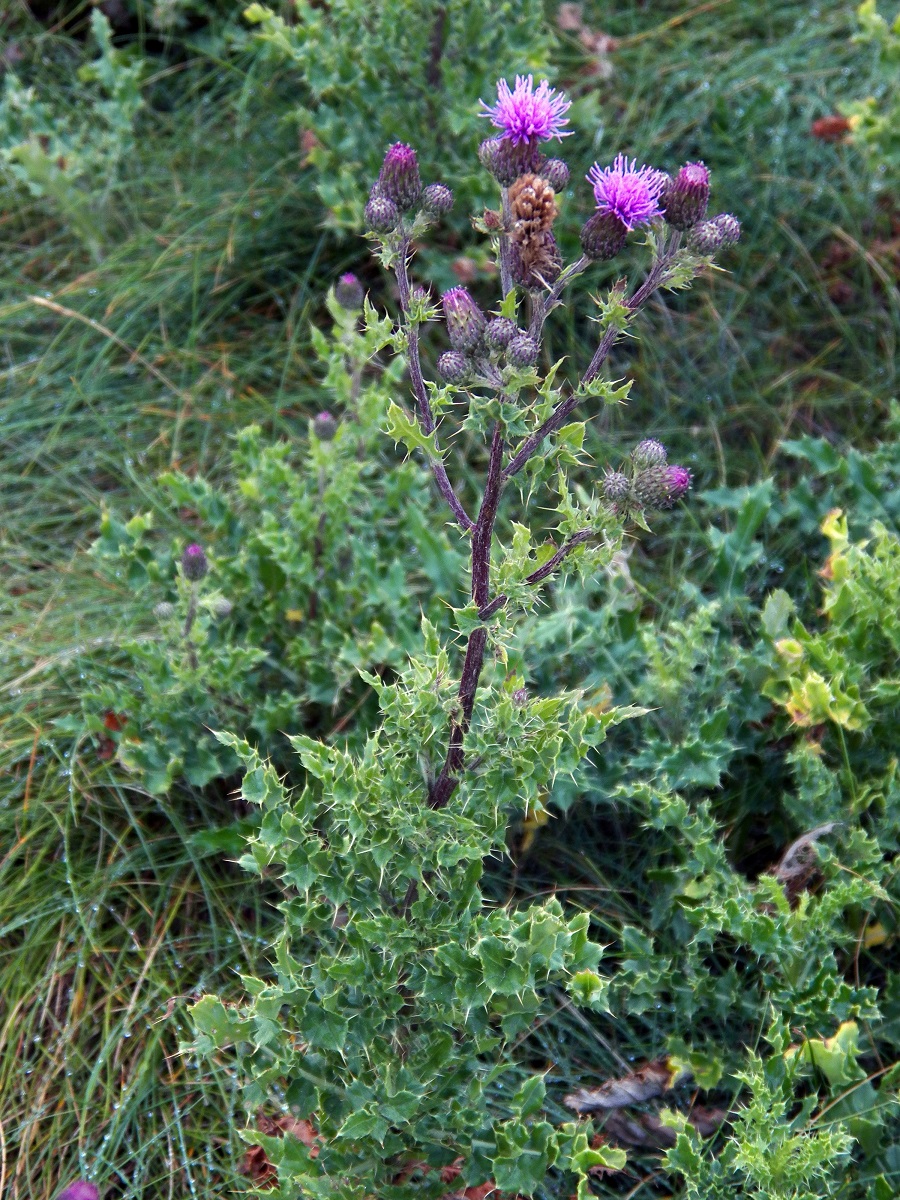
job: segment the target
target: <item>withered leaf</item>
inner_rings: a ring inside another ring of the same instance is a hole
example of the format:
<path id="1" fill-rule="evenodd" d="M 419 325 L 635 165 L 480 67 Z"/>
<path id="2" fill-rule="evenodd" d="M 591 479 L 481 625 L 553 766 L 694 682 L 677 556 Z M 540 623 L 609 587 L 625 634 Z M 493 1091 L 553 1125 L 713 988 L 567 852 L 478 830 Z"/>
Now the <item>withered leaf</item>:
<path id="1" fill-rule="evenodd" d="M 623 1107 L 660 1096 L 676 1084 L 688 1078 L 689 1072 L 671 1065 L 667 1056 L 646 1064 L 620 1079 L 608 1081 L 595 1089 L 581 1089 L 565 1098 L 564 1103 L 575 1111 L 581 1113 Z"/>
<path id="2" fill-rule="evenodd" d="M 633 1148 L 651 1150 L 663 1150 L 673 1147 L 676 1141 L 676 1131 L 664 1124 L 656 1114 L 644 1113 L 633 1117 L 618 1111 L 613 1111 L 605 1122 L 604 1133 L 616 1143 Z M 711 1137 L 726 1119 L 726 1112 L 721 1109 L 697 1106 L 688 1116 L 689 1123 L 695 1127 L 702 1137 Z"/>

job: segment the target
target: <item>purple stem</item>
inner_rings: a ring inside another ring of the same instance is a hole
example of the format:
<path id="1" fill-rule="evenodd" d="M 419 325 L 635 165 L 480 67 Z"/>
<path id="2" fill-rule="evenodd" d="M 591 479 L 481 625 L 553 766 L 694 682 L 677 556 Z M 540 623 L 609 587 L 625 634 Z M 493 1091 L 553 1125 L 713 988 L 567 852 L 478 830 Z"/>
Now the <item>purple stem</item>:
<path id="1" fill-rule="evenodd" d="M 421 369 L 418 340 L 418 330 L 410 321 L 407 326 L 410 376 L 417 405 L 419 423 L 426 434 L 435 433 L 436 428 Z M 430 457 L 430 464 L 439 490 L 464 530 L 471 530 L 476 527 L 456 495 L 441 459 Z M 400 295 L 401 308 L 405 316 L 409 318 L 410 300 L 410 290 L 407 263 L 410 242 L 405 237 L 399 251 L 396 273 Z"/>
<path id="2" fill-rule="evenodd" d="M 446 806 L 456 789 L 465 762 L 463 744 L 470 725 L 487 642 L 487 630 L 483 625 L 475 628 L 469 636 L 457 698 L 459 707 L 451 720 L 448 750 L 442 769 L 430 788 L 429 804 L 436 809 Z M 499 505 L 503 482 L 502 465 L 504 446 L 501 427 L 498 421 L 493 430 L 487 478 L 478 517 L 472 537 L 471 562 L 471 595 L 483 619 L 498 607 L 497 602 L 489 602 L 490 580 L 490 560 L 493 529 Z"/>

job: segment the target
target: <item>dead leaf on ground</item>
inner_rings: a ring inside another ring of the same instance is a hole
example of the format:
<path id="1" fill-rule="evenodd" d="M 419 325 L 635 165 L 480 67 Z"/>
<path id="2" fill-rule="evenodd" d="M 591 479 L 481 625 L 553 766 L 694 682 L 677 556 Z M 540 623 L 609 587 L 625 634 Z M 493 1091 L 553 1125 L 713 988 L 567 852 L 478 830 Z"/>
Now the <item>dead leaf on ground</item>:
<path id="1" fill-rule="evenodd" d="M 802 835 L 788 847 L 772 874 L 782 885 L 787 899 L 793 902 L 799 894 L 810 882 L 817 870 L 817 858 L 815 847 L 817 841 L 833 831 L 841 822 L 833 821 L 822 825 Z"/>
<path id="2" fill-rule="evenodd" d="M 835 114 L 818 119 L 811 124 L 811 132 L 813 137 L 826 142 L 838 142 L 844 140 L 846 134 L 850 131 L 851 127 L 849 120 L 842 116 Z"/>
<path id="3" fill-rule="evenodd" d="M 565 1098 L 564 1103 L 578 1113 L 619 1108 L 658 1097 L 689 1077 L 689 1071 L 671 1065 L 668 1056 L 646 1064 L 620 1079 L 610 1080 L 595 1089 L 581 1089 Z"/>
<path id="4" fill-rule="evenodd" d="M 663 1123 L 657 1114 L 645 1113 L 634 1116 L 618 1111 L 613 1111 L 604 1123 L 604 1134 L 620 1145 L 638 1149 L 661 1150 L 670 1148 L 676 1144 L 676 1131 Z M 712 1137 L 727 1117 L 725 1110 L 700 1106 L 693 1108 L 687 1120 L 703 1138 Z"/>
<path id="5" fill-rule="evenodd" d="M 316 1131 L 309 1121 L 297 1119 L 289 1115 L 271 1118 L 259 1113 L 257 1117 L 257 1127 L 260 1132 L 268 1136 L 290 1134 L 310 1149 L 310 1157 L 314 1158 L 318 1155 L 320 1147 Z M 246 1151 L 240 1171 L 249 1178 L 257 1188 L 277 1184 L 277 1170 L 268 1158 L 263 1148 L 259 1146 L 249 1146 Z"/>

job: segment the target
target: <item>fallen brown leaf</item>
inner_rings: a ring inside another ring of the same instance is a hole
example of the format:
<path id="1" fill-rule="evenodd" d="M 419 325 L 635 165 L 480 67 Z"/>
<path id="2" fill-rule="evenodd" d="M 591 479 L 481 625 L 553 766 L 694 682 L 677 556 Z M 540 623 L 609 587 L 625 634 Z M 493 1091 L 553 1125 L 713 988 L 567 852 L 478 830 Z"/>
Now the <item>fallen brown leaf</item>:
<path id="1" fill-rule="evenodd" d="M 646 1064 L 620 1079 L 610 1080 L 595 1089 L 581 1089 L 565 1098 L 564 1103 L 578 1113 L 618 1108 L 645 1101 L 660 1096 L 680 1082 L 688 1078 L 689 1073 L 685 1070 L 671 1066 L 668 1056 Z"/>
<path id="2" fill-rule="evenodd" d="M 787 849 L 772 873 L 782 885 L 787 899 L 793 902 L 799 894 L 810 882 L 817 870 L 817 859 L 815 848 L 817 841 L 833 831 L 841 823 L 834 821 L 822 825 L 796 839 Z"/>
<path id="3" fill-rule="evenodd" d="M 320 1147 L 316 1131 L 309 1121 L 297 1119 L 289 1115 L 272 1118 L 258 1113 L 257 1120 L 257 1127 L 261 1133 L 270 1136 L 289 1134 L 295 1137 L 310 1149 L 310 1157 L 314 1158 L 318 1155 Z M 243 1175 L 247 1175 L 257 1188 L 277 1184 L 277 1171 L 268 1158 L 263 1148 L 258 1146 L 247 1147 L 240 1170 Z"/>
<path id="4" fill-rule="evenodd" d="M 851 126 L 848 119 L 836 114 L 821 118 L 813 122 L 811 126 L 811 132 L 813 137 L 826 142 L 840 142 L 850 130 Z"/>
<path id="5" fill-rule="evenodd" d="M 664 1124 L 657 1114 L 645 1113 L 633 1116 L 614 1110 L 604 1123 L 604 1133 L 621 1145 L 645 1150 L 663 1150 L 674 1146 L 676 1141 L 676 1131 Z M 700 1135 L 705 1138 L 712 1136 L 728 1116 L 724 1110 L 704 1107 L 695 1107 L 688 1116 L 689 1123 L 695 1127 Z"/>

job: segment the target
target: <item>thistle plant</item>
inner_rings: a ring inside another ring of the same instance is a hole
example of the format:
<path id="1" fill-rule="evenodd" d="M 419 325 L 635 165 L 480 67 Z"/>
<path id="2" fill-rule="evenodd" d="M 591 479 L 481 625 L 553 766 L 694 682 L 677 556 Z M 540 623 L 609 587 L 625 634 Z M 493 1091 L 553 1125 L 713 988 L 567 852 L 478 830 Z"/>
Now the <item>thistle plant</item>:
<path id="1" fill-rule="evenodd" d="M 489 312 L 463 287 L 452 288 L 439 303 L 410 276 L 414 245 L 447 209 L 449 192 L 439 181 L 422 180 L 414 148 L 403 142 L 389 147 L 366 208 L 371 237 L 382 264 L 396 276 L 401 311 L 390 341 L 407 364 L 414 411 L 392 400 L 386 418 L 394 440 L 428 460 L 434 484 L 469 558 L 468 602 L 454 613 L 458 652 L 425 620 L 422 652 L 392 679 L 366 677 L 380 697 L 382 723 L 356 753 L 302 736 L 291 738 L 309 778 L 301 792 L 288 793 L 276 771 L 238 736 L 218 735 L 245 763 L 243 796 L 263 809 L 261 823 L 242 862 L 253 871 L 281 874 L 286 892 L 271 978 L 245 980 L 249 1000 L 236 1008 L 206 996 L 193 1007 L 201 1051 L 236 1046 L 249 1107 L 282 1103 L 316 1130 L 312 1143 L 253 1133 L 277 1167 L 280 1197 L 440 1196 L 491 1182 L 504 1191 L 532 1195 L 553 1171 L 572 1172 L 584 1197 L 591 1167 L 624 1165 L 623 1152 L 590 1145 L 590 1123 L 553 1124 L 543 1116 L 544 1081 L 528 1072 L 527 1039 L 551 985 L 565 988 L 574 1003 L 603 1012 L 608 982 L 600 972 L 602 948 L 588 940 L 589 914 L 565 911 L 557 900 L 518 909 L 489 905 L 481 886 L 485 859 L 504 854 L 510 817 L 542 812 L 557 775 L 569 773 L 630 710 L 588 706 L 579 693 L 533 698 L 519 669 L 514 637 L 520 616 L 538 605 L 543 585 L 572 571 L 595 574 L 618 551 L 628 522 L 640 525 L 687 494 L 691 477 L 654 438 L 641 440 L 628 461 L 598 478 L 593 493 L 570 487 L 566 469 L 578 462 L 585 427 L 575 411 L 625 401 L 630 387 L 603 377 L 611 349 L 658 289 L 685 287 L 710 261 L 706 214 L 710 178 L 703 164 L 688 164 L 672 177 L 621 156 L 589 171 L 596 207 L 582 234 L 583 255 L 566 266 L 553 235 L 558 185 L 569 177 L 566 163 L 544 157 L 544 143 L 565 137 L 567 99 L 530 76 L 499 84 L 497 103 L 483 109 L 500 133 L 482 145 L 479 157 L 500 185 L 500 209 L 480 222 L 495 242 L 502 296 Z M 544 325 L 574 279 L 616 253 L 635 230 L 643 231 L 651 260 L 643 281 L 631 291 L 617 283 L 597 304 L 598 343 L 578 383 L 559 383 L 560 363 L 542 366 Z M 483 444 L 481 488 L 453 481 L 443 444 L 452 420 Z M 426 326 L 442 317 L 449 348 L 438 358 L 439 381 L 426 380 L 420 344 Z M 527 509 L 555 493 L 555 529 L 532 531 Z M 731 219 L 716 248 L 736 240 L 738 223 Z M 367 305 L 364 322 L 380 321 Z"/>

